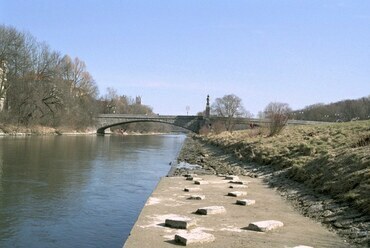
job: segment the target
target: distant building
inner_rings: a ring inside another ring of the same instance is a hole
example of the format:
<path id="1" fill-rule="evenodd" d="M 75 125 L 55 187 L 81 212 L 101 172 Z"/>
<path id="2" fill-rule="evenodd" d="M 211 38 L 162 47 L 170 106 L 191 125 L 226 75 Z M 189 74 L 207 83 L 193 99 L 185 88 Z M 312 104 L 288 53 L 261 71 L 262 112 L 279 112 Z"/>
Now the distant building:
<path id="1" fill-rule="evenodd" d="M 141 96 L 136 96 L 135 103 L 135 104 L 140 105 L 141 105 Z"/>

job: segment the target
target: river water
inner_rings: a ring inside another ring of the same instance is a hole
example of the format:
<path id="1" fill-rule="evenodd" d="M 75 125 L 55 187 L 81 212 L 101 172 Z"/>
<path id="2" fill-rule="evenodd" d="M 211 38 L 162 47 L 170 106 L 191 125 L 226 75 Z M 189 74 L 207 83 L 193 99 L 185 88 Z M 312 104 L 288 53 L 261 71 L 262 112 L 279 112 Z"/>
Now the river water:
<path id="1" fill-rule="evenodd" d="M 169 162 L 175 159 L 185 139 L 185 135 L 163 135 L 159 136 L 66 136 L 22 137 L 0 137 L 0 247 L 25 247 L 29 248 L 56 247 L 121 247 L 126 239 L 142 208 L 161 177 L 166 175 L 170 168 Z"/>

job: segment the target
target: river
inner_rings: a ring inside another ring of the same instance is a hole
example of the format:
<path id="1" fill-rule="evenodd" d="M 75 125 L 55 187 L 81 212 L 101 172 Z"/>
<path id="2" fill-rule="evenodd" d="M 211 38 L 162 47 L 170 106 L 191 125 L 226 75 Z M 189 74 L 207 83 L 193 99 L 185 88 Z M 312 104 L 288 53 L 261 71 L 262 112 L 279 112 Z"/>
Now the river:
<path id="1" fill-rule="evenodd" d="M 29 248 L 76 247 L 121 247 L 126 239 L 142 208 L 161 177 L 166 175 L 170 168 L 169 162 L 175 159 L 185 139 L 185 135 L 167 135 L 149 136 L 54 136 L 0 137 L 0 247 L 25 247 Z"/>

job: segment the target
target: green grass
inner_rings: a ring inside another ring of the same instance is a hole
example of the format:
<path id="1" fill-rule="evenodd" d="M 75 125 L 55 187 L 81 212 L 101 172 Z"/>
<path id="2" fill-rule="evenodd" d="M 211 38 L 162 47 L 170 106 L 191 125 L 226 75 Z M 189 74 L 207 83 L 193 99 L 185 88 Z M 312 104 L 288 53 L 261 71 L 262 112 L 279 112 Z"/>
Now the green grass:
<path id="1" fill-rule="evenodd" d="M 318 192 L 328 194 L 339 200 L 350 202 L 354 206 L 370 215 L 370 121 L 357 121 L 359 122 L 339 123 L 324 125 L 300 126 L 288 126 L 280 135 L 268 137 L 268 131 L 261 129 L 257 129 L 203 136 L 202 139 L 235 153 L 243 160 L 255 162 L 261 165 L 268 165 L 277 170 L 288 168 L 287 176 L 312 188 Z"/>

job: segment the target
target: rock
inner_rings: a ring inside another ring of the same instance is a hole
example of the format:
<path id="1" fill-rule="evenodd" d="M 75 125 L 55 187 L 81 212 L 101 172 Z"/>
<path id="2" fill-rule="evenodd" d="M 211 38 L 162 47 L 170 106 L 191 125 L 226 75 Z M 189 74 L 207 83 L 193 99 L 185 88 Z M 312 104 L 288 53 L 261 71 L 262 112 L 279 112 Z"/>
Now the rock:
<path id="1" fill-rule="evenodd" d="M 194 188 L 188 187 L 190 188 L 184 188 L 184 191 L 187 192 L 194 192 L 201 191 L 201 188 Z"/>
<path id="2" fill-rule="evenodd" d="M 244 185 L 230 185 L 229 188 L 248 188 L 248 186 Z"/>
<path id="3" fill-rule="evenodd" d="M 241 200 L 237 200 L 236 203 L 238 205 L 251 205 L 255 204 L 255 200 L 247 199 L 243 199 Z"/>
<path id="4" fill-rule="evenodd" d="M 292 248 L 312 248 L 314 247 L 302 245 L 299 245 Z"/>
<path id="5" fill-rule="evenodd" d="M 229 191 L 228 196 L 230 196 L 236 197 L 243 196 L 247 195 L 247 192 L 241 191 L 232 191 L 234 192 L 230 192 Z"/>
<path id="6" fill-rule="evenodd" d="M 206 181 L 202 181 L 197 180 L 193 182 L 195 183 L 193 184 L 199 185 L 208 184 L 208 182 Z"/>
<path id="7" fill-rule="evenodd" d="M 226 211 L 226 209 L 222 206 L 208 206 L 210 207 L 205 207 L 197 209 L 196 213 L 202 215 L 207 215 L 216 214 L 225 213 Z"/>
<path id="8" fill-rule="evenodd" d="M 172 228 L 184 229 L 188 229 L 191 225 L 192 226 L 196 225 L 196 221 L 191 219 L 187 217 L 178 216 L 170 219 L 166 219 L 165 221 L 165 225 Z"/>
<path id="9" fill-rule="evenodd" d="M 225 175 L 225 180 L 229 180 L 238 181 L 240 180 L 238 176 L 234 175 L 227 175 L 226 177 Z"/>
<path id="10" fill-rule="evenodd" d="M 215 240 L 215 239 L 214 235 L 208 233 L 202 232 L 189 232 L 187 233 L 176 234 L 175 237 L 175 242 L 185 245 L 185 246 L 191 244 L 196 243 L 200 243 L 211 242 Z"/>
<path id="11" fill-rule="evenodd" d="M 192 200 L 204 200 L 205 198 L 205 196 L 203 195 L 192 195 L 187 199 Z"/>
<path id="12" fill-rule="evenodd" d="M 273 220 L 268 220 L 266 221 L 253 222 L 248 225 L 247 229 L 250 230 L 264 232 L 265 232 L 281 227 L 283 227 L 283 223 L 279 221 Z"/>

